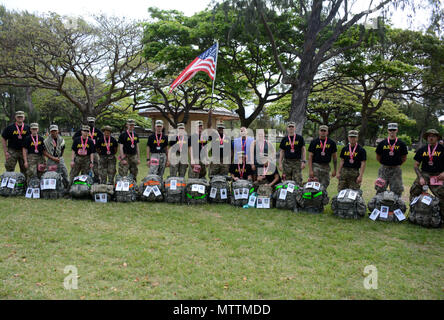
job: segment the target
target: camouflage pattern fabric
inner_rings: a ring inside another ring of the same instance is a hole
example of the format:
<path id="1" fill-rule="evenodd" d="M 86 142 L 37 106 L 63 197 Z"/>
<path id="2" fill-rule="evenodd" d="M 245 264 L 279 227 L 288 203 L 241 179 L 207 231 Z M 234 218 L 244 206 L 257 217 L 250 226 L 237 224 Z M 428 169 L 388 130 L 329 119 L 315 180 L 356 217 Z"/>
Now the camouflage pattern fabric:
<path id="1" fill-rule="evenodd" d="M 26 170 L 26 174 L 27 180 L 28 182 L 31 178 L 36 177 L 41 178 L 41 177 L 43 173 L 42 171 L 38 171 L 38 166 L 41 165 L 46 165 L 45 159 L 43 155 L 32 154 L 28 154 L 27 156 L 28 162 L 28 167 Z"/>
<path id="2" fill-rule="evenodd" d="M 90 197 L 90 193 L 91 187 L 93 184 L 93 180 L 91 176 L 87 175 L 80 175 L 82 176 L 77 176 L 73 178 L 73 181 L 69 192 L 72 198 L 77 199 L 89 199 Z"/>
<path id="3" fill-rule="evenodd" d="M 302 185 L 302 177 L 301 160 L 292 159 L 288 159 L 284 158 L 283 161 L 283 175 L 285 175 L 285 179 L 295 181 L 298 185 Z"/>
<path id="4" fill-rule="evenodd" d="M 101 184 L 105 184 L 114 185 L 114 178 L 116 174 L 116 159 L 115 155 L 100 155 L 99 162 L 99 172 L 100 182 Z"/>
<path id="5" fill-rule="evenodd" d="M 390 190 L 400 197 L 404 190 L 402 176 L 402 170 L 400 166 L 390 167 L 382 165 L 378 171 L 378 178 L 381 178 L 385 180 L 385 185 L 382 187 L 375 185 L 375 189 L 378 193 L 386 191 L 390 185 Z"/>
<path id="6" fill-rule="evenodd" d="M 69 188 L 69 178 L 68 171 L 65 165 L 65 163 L 63 157 L 59 157 L 60 161 L 58 162 L 56 162 L 50 159 L 47 160 L 46 165 L 47 170 L 49 171 L 50 168 L 54 166 L 55 167 L 57 168 L 56 171 L 57 172 L 61 174 L 63 183 L 66 190 L 67 189 Z"/>
<path id="7" fill-rule="evenodd" d="M 300 187 L 298 186 L 297 185 L 295 181 L 291 180 L 287 180 L 275 185 L 275 190 L 273 194 L 273 200 L 274 198 L 276 208 L 281 209 L 285 209 L 294 210 L 294 209 L 297 205 L 296 196 L 299 191 L 300 193 Z M 289 183 L 294 185 L 293 192 L 291 192 L 288 188 Z M 284 190 L 285 195 L 285 199 L 280 199 L 280 196 L 283 191 L 281 190 Z"/>
<path id="8" fill-rule="evenodd" d="M 15 169 L 17 162 L 18 162 L 20 170 L 21 173 L 26 174 L 26 169 L 24 166 L 24 162 L 22 150 L 17 150 L 10 148 L 9 147 L 7 152 L 10 156 L 8 160 L 6 161 L 5 162 L 5 168 L 7 172 L 11 172 L 15 171 Z"/>
<path id="9" fill-rule="evenodd" d="M 375 209 L 378 209 L 380 212 L 383 205 L 389 208 L 388 216 L 387 218 L 383 218 L 379 215 L 376 220 L 387 221 L 399 221 L 394 212 L 397 209 L 401 210 L 403 214 L 406 214 L 406 206 L 404 202 L 398 195 L 393 192 L 389 191 L 384 191 L 376 195 L 369 201 L 367 206 L 370 213 Z"/>
<path id="10" fill-rule="evenodd" d="M 137 182 L 138 168 L 138 161 L 137 154 L 131 155 L 127 154 L 125 158 L 127 162 L 126 164 L 123 164 L 121 159 L 120 163 L 119 161 L 119 165 L 118 172 L 119 176 L 126 176 L 129 174 L 131 174 Z"/>
<path id="11" fill-rule="evenodd" d="M 439 204 L 440 208 L 441 216 L 444 220 L 444 185 L 430 185 L 430 177 L 439 174 L 433 174 L 433 175 L 426 172 L 422 172 L 421 174 L 425 180 L 426 183 L 431 191 L 439 200 Z M 419 179 L 417 178 L 414 182 L 410 190 L 410 202 L 415 197 L 420 195 L 423 191 L 422 187 L 419 183 Z"/>
<path id="12" fill-rule="evenodd" d="M 83 156 L 75 155 L 74 161 L 74 165 L 71 169 L 70 176 L 70 183 L 72 184 L 74 180 L 73 179 L 80 174 L 84 175 L 88 175 L 88 174 L 90 170 L 90 156 Z"/>
<path id="13" fill-rule="evenodd" d="M 164 181 L 164 187 L 165 201 L 168 203 L 173 203 L 180 204 L 184 202 L 184 194 L 186 185 L 185 180 L 183 177 L 170 177 Z M 171 188 L 174 181 L 176 187 L 175 189 Z"/>
<path id="14" fill-rule="evenodd" d="M 95 182 L 100 182 L 100 164 L 99 157 L 98 153 L 94 153 L 93 156 L 93 166 L 94 164 L 92 171 L 93 171 L 94 179 Z"/>
<path id="15" fill-rule="evenodd" d="M 24 196 L 26 191 L 26 179 L 24 174 L 20 172 L 4 172 L 0 177 L 0 182 L 1 180 L 2 184 L 7 183 L 2 187 L 0 187 L 0 195 L 3 196 Z M 10 179 L 14 179 L 15 181 L 15 185 L 14 183 L 13 188 L 9 188 L 8 185 Z"/>
<path id="16" fill-rule="evenodd" d="M 359 175 L 359 169 L 342 167 L 344 168 L 341 169 L 340 178 L 338 184 L 338 192 L 345 189 L 360 190 L 360 184 L 357 183 L 356 180 Z"/>
<path id="17" fill-rule="evenodd" d="M 152 202 L 159 202 L 164 200 L 164 192 L 162 179 L 160 176 L 156 175 L 147 175 L 142 181 L 139 188 L 139 199 L 143 201 Z M 152 189 L 156 187 L 161 191 L 160 195 L 156 195 L 154 191 Z M 147 197 L 145 191 L 147 191 L 148 195 Z"/>
<path id="18" fill-rule="evenodd" d="M 218 175 L 214 175 L 211 179 L 210 183 L 209 202 L 214 203 L 229 203 L 230 201 L 230 197 L 229 186 L 227 176 Z M 215 193 L 214 197 L 211 196 L 211 191 L 214 187 Z M 221 195 L 223 191 L 227 198 L 223 199 L 222 199 Z"/>
<path id="19" fill-rule="evenodd" d="M 42 175 L 41 179 L 41 183 L 45 183 L 45 180 L 50 179 L 55 180 L 56 184 L 55 185 L 55 189 L 45 189 L 41 187 L 40 186 L 41 191 L 40 194 L 41 198 L 46 199 L 57 199 L 62 198 L 65 194 L 65 187 L 63 183 L 63 179 L 60 173 L 53 171 L 47 171 Z"/>
<path id="20" fill-rule="evenodd" d="M 366 206 L 363 198 L 362 197 L 362 191 L 360 190 L 344 189 L 344 196 L 340 198 L 336 195 L 332 200 L 331 207 L 334 215 L 340 218 L 351 219 L 359 219 L 365 216 L 366 210 Z M 356 192 L 357 191 L 358 193 L 355 200 L 350 199 L 349 196 L 350 192 Z"/>
<path id="21" fill-rule="evenodd" d="M 179 163 L 175 165 L 171 165 L 170 163 L 170 176 L 174 176 L 185 177 L 188 168 L 188 164 L 185 164 Z"/>
<path id="22" fill-rule="evenodd" d="M 314 176 L 317 180 L 319 182 L 327 189 L 330 183 L 330 165 L 328 164 L 322 164 L 316 163 L 312 162 Z"/>
<path id="23" fill-rule="evenodd" d="M 210 190 L 210 186 L 209 182 L 205 179 L 189 179 L 185 188 L 185 200 L 187 204 L 203 204 L 207 203 Z M 193 188 L 197 188 L 195 189 L 193 190 Z"/>
<path id="24" fill-rule="evenodd" d="M 300 212 L 300 211 L 312 213 L 323 213 L 324 209 L 324 206 L 328 204 L 329 200 L 327 192 L 322 184 L 318 182 L 308 182 L 301 189 L 301 191 L 296 194 L 297 207 L 295 212 Z M 317 187 L 314 186 L 315 183 Z"/>
<path id="25" fill-rule="evenodd" d="M 154 165 L 150 164 L 149 170 L 149 174 L 156 175 L 163 177 L 165 169 L 166 163 L 166 154 L 164 153 L 151 153 L 151 159 L 157 159 L 159 163 L 158 165 Z"/>
<path id="26" fill-rule="evenodd" d="M 116 188 L 118 183 L 121 182 L 122 184 L 127 183 L 129 184 L 129 189 L 124 191 L 122 190 L 118 190 L 115 188 L 114 194 L 115 196 L 115 200 L 118 202 L 133 202 L 137 200 L 138 192 L 138 187 L 136 182 L 134 178 L 131 174 L 128 175 L 123 177 L 119 175 L 116 176 Z"/>
<path id="27" fill-rule="evenodd" d="M 238 192 L 243 193 L 244 189 L 247 189 L 249 195 L 254 192 L 253 184 L 248 180 L 238 179 L 240 180 L 234 181 L 232 182 L 231 187 L 231 204 L 235 206 L 241 207 L 247 204 L 248 204 L 248 198 L 246 199 L 239 199 L 241 198 L 235 199 L 235 193 Z"/>
<path id="28" fill-rule="evenodd" d="M 209 174 L 210 178 L 217 175 L 227 176 L 229 173 L 229 169 L 230 165 L 228 164 L 215 164 L 211 163 L 209 166 Z"/>
<path id="29" fill-rule="evenodd" d="M 114 185 L 104 184 L 93 184 L 91 187 L 90 193 L 91 193 L 92 200 L 95 200 L 97 194 L 107 194 L 107 201 L 111 201 L 113 199 L 114 191 Z"/>
<path id="30" fill-rule="evenodd" d="M 188 177 L 191 178 L 201 178 L 199 179 L 205 178 L 206 174 L 206 165 L 204 165 L 201 161 L 200 164 L 201 168 L 199 173 L 194 172 L 190 163 L 188 171 Z"/>
<path id="31" fill-rule="evenodd" d="M 439 203 L 441 201 L 436 197 L 427 193 L 423 193 L 413 199 L 415 203 L 410 205 L 410 209 L 408 218 L 411 223 L 417 224 L 424 227 L 431 228 L 436 228 L 441 226 L 443 222 L 443 219 L 441 215 Z M 431 203 L 428 205 L 422 201 L 426 196 L 432 199 Z"/>

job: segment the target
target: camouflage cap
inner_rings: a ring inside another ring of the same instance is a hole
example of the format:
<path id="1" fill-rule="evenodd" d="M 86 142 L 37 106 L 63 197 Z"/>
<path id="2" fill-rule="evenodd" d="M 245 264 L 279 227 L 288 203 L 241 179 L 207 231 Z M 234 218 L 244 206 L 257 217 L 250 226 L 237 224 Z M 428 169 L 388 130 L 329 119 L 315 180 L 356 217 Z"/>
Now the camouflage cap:
<path id="1" fill-rule="evenodd" d="M 351 137 L 357 137 L 359 133 L 357 130 L 351 130 L 348 132 L 348 136 Z"/>
<path id="2" fill-rule="evenodd" d="M 49 131 L 53 131 L 57 130 L 58 131 L 59 130 L 57 125 L 53 124 L 54 125 L 50 125 L 49 130 Z"/>
<path id="3" fill-rule="evenodd" d="M 102 130 L 103 131 L 107 131 L 112 132 L 112 127 L 108 125 L 107 125 L 103 127 Z"/>
<path id="4" fill-rule="evenodd" d="M 25 115 L 24 111 L 16 111 L 15 116 L 18 117 L 16 116 L 20 116 L 24 117 Z"/>
<path id="5" fill-rule="evenodd" d="M 295 122 L 291 121 L 287 123 L 287 127 L 291 127 L 291 126 L 295 127 L 295 125 L 296 127 Z"/>
<path id="6" fill-rule="evenodd" d="M 388 130 L 395 129 L 395 130 L 398 129 L 398 124 L 396 123 L 389 123 L 388 126 Z"/>
<path id="7" fill-rule="evenodd" d="M 82 131 L 88 131 L 89 133 L 90 129 L 90 126 L 86 125 L 82 125 L 81 130 Z"/>
<path id="8" fill-rule="evenodd" d="M 95 117 L 87 117 L 87 122 L 95 122 L 96 118 L 95 120 Z"/>
<path id="9" fill-rule="evenodd" d="M 324 130 L 328 131 L 328 126 L 326 125 L 321 125 L 319 128 L 319 130 Z"/>
<path id="10" fill-rule="evenodd" d="M 179 123 L 177 126 L 178 129 L 185 129 L 185 124 L 183 123 Z"/>
<path id="11" fill-rule="evenodd" d="M 133 119 L 128 119 L 127 122 L 128 125 L 135 125 L 135 120 Z"/>
<path id="12" fill-rule="evenodd" d="M 39 124 L 37 123 L 31 123 L 30 126 L 31 129 L 39 129 Z"/>
<path id="13" fill-rule="evenodd" d="M 426 131 L 423 136 L 423 137 L 426 141 L 428 137 L 430 135 L 436 135 L 441 141 L 442 137 L 442 136 L 437 130 L 433 129 L 430 129 Z"/>
<path id="14" fill-rule="evenodd" d="M 156 120 L 155 122 L 155 126 L 163 126 L 164 124 L 162 120 Z"/>
<path id="15" fill-rule="evenodd" d="M 224 122 L 222 121 L 218 121 L 216 125 L 217 128 L 225 128 Z"/>

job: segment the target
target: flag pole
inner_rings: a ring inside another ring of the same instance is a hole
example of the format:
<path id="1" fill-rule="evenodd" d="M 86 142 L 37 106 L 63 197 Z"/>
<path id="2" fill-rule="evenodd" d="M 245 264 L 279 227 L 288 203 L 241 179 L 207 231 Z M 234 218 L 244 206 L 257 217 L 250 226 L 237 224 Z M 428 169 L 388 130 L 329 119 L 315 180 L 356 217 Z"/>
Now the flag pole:
<path id="1" fill-rule="evenodd" d="M 213 107 L 213 100 L 215 83 L 217 71 L 218 53 L 219 48 L 218 41 L 216 41 L 217 47 L 216 55 L 215 68 L 215 72 L 212 85 L 212 91 L 210 108 L 208 116 L 208 122 L 207 127 L 210 128 L 212 119 L 211 119 Z"/>

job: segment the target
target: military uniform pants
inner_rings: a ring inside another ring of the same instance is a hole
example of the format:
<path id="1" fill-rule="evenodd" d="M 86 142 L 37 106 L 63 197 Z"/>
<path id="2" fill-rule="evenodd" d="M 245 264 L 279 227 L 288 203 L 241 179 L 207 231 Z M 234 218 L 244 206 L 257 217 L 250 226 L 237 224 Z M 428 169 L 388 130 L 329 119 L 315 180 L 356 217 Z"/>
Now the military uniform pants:
<path id="1" fill-rule="evenodd" d="M 88 155 L 85 156 L 75 155 L 74 161 L 74 165 L 71 169 L 70 176 L 70 184 L 72 184 L 74 178 L 80 174 L 84 175 L 88 175 L 88 174 L 90 170 L 90 156 Z"/>
<path id="2" fill-rule="evenodd" d="M 200 178 L 205 178 L 206 174 L 206 166 L 201 162 L 199 163 L 201 167 L 200 172 L 197 173 L 193 171 L 191 164 L 190 164 L 188 172 L 188 177 L 191 178 L 195 179 Z"/>
<path id="3" fill-rule="evenodd" d="M 188 164 L 185 164 L 179 163 L 175 165 L 171 165 L 170 163 L 170 176 L 173 177 L 185 177 L 188 166 Z"/>
<path id="4" fill-rule="evenodd" d="M 151 159 L 157 159 L 159 163 L 158 165 L 152 165 L 150 162 L 149 173 L 150 174 L 157 175 L 163 178 L 164 173 L 166 164 L 166 153 L 151 153 Z"/>
<path id="5" fill-rule="evenodd" d="M 421 172 L 421 174 L 432 193 L 438 198 L 439 198 L 439 203 L 441 216 L 444 218 L 444 185 L 438 185 L 440 186 L 434 185 L 435 186 L 430 185 L 430 177 L 440 175 L 438 174 L 432 174 L 425 172 Z M 421 194 L 423 191 L 422 187 L 419 182 L 419 179 L 417 178 L 410 189 L 410 203 L 413 199 L 413 198 Z"/>
<path id="6" fill-rule="evenodd" d="M 27 157 L 28 163 L 28 167 L 26 170 L 26 176 L 28 184 L 30 180 L 30 179 L 34 177 L 38 177 L 40 179 L 43 173 L 44 172 L 39 172 L 38 169 L 39 164 L 45 164 L 45 160 L 43 155 L 30 154 L 29 153 Z"/>
<path id="7" fill-rule="evenodd" d="M 283 161 L 283 173 L 285 176 L 285 180 L 291 180 L 295 181 L 300 187 L 302 184 L 302 177 L 301 160 L 292 159 L 288 159 L 284 158 Z"/>
<path id="8" fill-rule="evenodd" d="M 314 176 L 323 186 L 327 189 L 330 183 L 330 166 L 327 162 L 326 164 L 312 163 L 312 165 Z"/>
<path id="9" fill-rule="evenodd" d="M 8 148 L 8 154 L 10 155 L 9 159 L 5 162 L 5 167 L 6 171 L 12 172 L 16 170 L 15 169 L 17 162 L 18 162 L 20 170 L 21 173 L 26 174 L 26 169 L 24 166 L 24 162 L 22 150 L 23 149 L 17 150 L 10 148 Z"/>
<path id="10" fill-rule="evenodd" d="M 340 174 L 340 178 L 338 184 L 338 192 L 344 189 L 347 189 L 360 190 L 360 184 L 357 183 L 356 180 L 359 175 L 359 168 L 349 168 L 343 167 L 341 170 Z"/>
<path id="11" fill-rule="evenodd" d="M 56 173 L 57 171 L 60 175 L 61 173 L 63 183 L 65 187 L 66 188 L 70 187 L 69 186 L 68 169 L 67 171 L 63 157 L 59 157 L 60 161 L 58 162 L 56 162 L 50 159 L 48 159 L 46 164 L 47 166 L 47 171 L 50 166 L 57 166 L 57 168 Z"/>
<path id="12" fill-rule="evenodd" d="M 229 171 L 229 164 L 225 164 L 219 163 L 221 164 L 215 164 L 211 163 L 209 169 L 209 174 L 210 176 L 221 175 L 225 176 L 228 175 Z"/>
<path id="13" fill-rule="evenodd" d="M 98 153 L 94 153 L 93 156 L 93 162 L 94 166 L 93 167 L 93 171 L 94 177 L 96 182 L 99 182 L 100 176 L 100 168 L 99 157 Z"/>
<path id="14" fill-rule="evenodd" d="M 390 191 L 394 192 L 397 195 L 401 197 L 404 190 L 402 178 L 402 171 L 400 166 L 392 167 L 382 165 L 378 171 L 378 178 L 383 178 L 386 182 L 384 187 L 380 187 L 375 185 L 375 188 L 378 193 L 383 192 L 387 190 L 388 186 L 390 186 Z"/>
<path id="15" fill-rule="evenodd" d="M 114 183 L 114 179 L 116 172 L 116 159 L 115 155 L 100 155 L 99 160 L 99 166 L 100 164 L 99 171 L 100 183 L 103 184 L 108 184 L 113 185 Z"/>
<path id="16" fill-rule="evenodd" d="M 122 163 L 122 159 L 119 163 L 119 175 L 122 176 L 127 176 L 129 171 L 137 182 L 138 166 L 138 161 L 137 154 L 133 154 L 135 155 L 126 155 L 125 160 L 127 160 L 127 163 L 125 164 Z"/>

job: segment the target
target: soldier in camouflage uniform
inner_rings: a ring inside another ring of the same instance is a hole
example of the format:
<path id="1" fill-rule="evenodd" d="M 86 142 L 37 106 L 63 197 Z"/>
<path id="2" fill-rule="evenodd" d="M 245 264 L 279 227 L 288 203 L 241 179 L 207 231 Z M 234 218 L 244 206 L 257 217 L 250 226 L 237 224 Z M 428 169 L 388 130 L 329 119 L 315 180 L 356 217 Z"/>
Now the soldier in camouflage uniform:
<path id="1" fill-rule="evenodd" d="M 24 165 L 27 170 L 26 171 L 27 182 L 29 183 L 30 179 L 37 176 L 40 180 L 45 168 L 44 147 L 44 139 L 38 133 L 39 127 L 38 123 L 32 123 L 30 126 L 31 131 L 31 135 L 26 137 L 23 143 L 22 154 L 23 152 Z"/>
<path id="2" fill-rule="evenodd" d="M 203 121 L 197 121 L 198 128 L 198 132 L 190 136 L 188 140 L 188 144 L 190 157 L 190 166 L 188 172 L 188 178 L 205 178 L 206 174 L 206 167 L 201 158 L 200 154 L 203 148 L 208 142 L 208 140 L 202 137 Z M 196 166 L 201 166 L 198 171 Z"/>
<path id="3" fill-rule="evenodd" d="M 302 171 L 305 167 L 306 159 L 306 152 L 305 143 L 303 137 L 295 133 L 295 122 L 288 122 L 287 128 L 288 136 L 283 138 L 280 144 L 280 149 L 279 168 L 283 173 L 283 179 L 296 181 L 298 185 L 302 185 Z"/>
<path id="4" fill-rule="evenodd" d="M 65 142 L 63 138 L 59 134 L 59 130 L 57 125 L 51 125 L 49 129 L 50 134 L 44 141 L 45 149 L 44 154 L 48 159 L 46 164 L 47 170 L 51 170 L 53 166 L 57 167 L 55 171 L 61 174 L 63 182 L 65 188 L 68 188 L 69 184 L 68 171 L 65 165 L 63 155 L 65 148 Z"/>
<path id="5" fill-rule="evenodd" d="M 116 173 L 116 155 L 118 147 L 118 143 L 116 139 L 111 136 L 112 130 L 111 126 L 105 126 L 102 130 L 104 134 L 103 137 L 99 138 L 96 143 L 96 150 L 99 155 L 99 162 L 100 166 L 99 171 L 100 183 L 105 184 L 114 185 L 114 177 Z"/>
<path id="6" fill-rule="evenodd" d="M 382 164 L 378 171 L 378 179 L 375 184 L 375 188 L 377 193 L 386 191 L 388 186 L 390 186 L 390 190 L 400 197 L 404 189 L 403 185 L 401 165 L 406 161 L 408 152 L 406 144 L 401 140 L 397 138 L 398 127 L 397 123 L 388 123 L 388 129 L 389 135 L 387 139 L 382 140 L 378 145 L 376 149 L 376 159 Z"/>
<path id="7" fill-rule="evenodd" d="M 25 115 L 23 111 L 17 111 L 15 114 L 16 123 L 10 125 L 3 130 L 1 139 L 4 153 L 5 157 L 5 167 L 6 171 L 13 172 L 18 161 L 21 173 L 26 174 L 26 169 L 24 165 L 23 153 L 22 150 L 23 142 L 30 133 L 30 127 L 24 123 Z"/>
<path id="8" fill-rule="evenodd" d="M 155 120 L 155 132 L 148 137 L 147 144 L 147 165 L 149 168 L 149 174 L 158 175 L 163 178 L 165 167 L 168 167 L 169 165 L 167 150 L 168 146 L 168 136 L 164 132 L 163 120 Z"/>
<path id="9" fill-rule="evenodd" d="M 418 149 L 414 157 L 415 163 L 414 169 L 417 175 L 417 178 L 414 182 L 410 190 L 410 202 L 415 197 L 422 193 L 424 185 L 428 185 L 433 194 L 440 200 L 439 203 L 441 215 L 444 219 L 444 186 L 443 182 L 444 178 L 444 146 L 438 143 L 438 140 L 442 138 L 441 134 L 437 130 L 431 129 L 424 134 L 423 138 L 427 141 L 426 145 Z"/>
<path id="10" fill-rule="evenodd" d="M 188 166 L 188 138 L 185 131 L 185 123 L 179 123 L 177 127 L 178 133 L 174 140 L 173 138 L 169 139 L 168 157 L 170 164 L 170 177 L 185 177 Z M 179 151 L 179 153 L 176 152 Z"/>
<path id="11" fill-rule="evenodd" d="M 339 180 L 338 185 L 338 192 L 344 189 L 348 189 L 359 190 L 361 185 L 366 165 L 366 153 L 365 149 L 360 146 L 357 142 L 358 138 L 358 131 L 354 130 L 349 130 L 348 136 L 349 144 L 343 147 L 341 151 L 340 157 L 341 159 L 338 171 L 337 178 Z"/>
<path id="12" fill-rule="evenodd" d="M 211 135 L 208 140 L 212 142 L 212 148 L 219 148 L 220 156 L 219 162 L 217 159 L 213 159 L 214 162 L 210 164 L 209 173 L 210 177 L 217 175 L 228 176 L 231 162 L 231 141 L 230 137 L 225 136 L 224 132 L 225 126 L 223 121 L 217 121 L 217 132 L 219 136 L 217 140 L 213 143 Z"/>
<path id="13" fill-rule="evenodd" d="M 135 124 L 135 120 L 131 119 L 128 119 L 127 124 L 128 129 L 124 132 L 122 132 L 118 139 L 120 156 L 119 157 L 119 176 L 128 176 L 128 169 L 137 182 L 138 166 L 140 163 L 140 158 L 139 139 L 138 135 L 134 132 Z"/>
<path id="14" fill-rule="evenodd" d="M 322 124 L 319 128 L 319 138 L 313 139 L 310 144 L 308 151 L 309 151 L 309 158 L 308 162 L 309 172 L 309 177 L 318 181 L 327 189 L 330 183 L 330 166 L 329 164 L 333 158 L 333 171 L 331 175 L 332 177 L 336 177 L 337 161 L 337 150 L 336 143 L 331 139 L 327 137 L 328 133 L 328 126 Z"/>
<path id="15" fill-rule="evenodd" d="M 83 125 L 81 129 L 82 135 L 73 139 L 72 148 L 71 172 L 70 173 L 70 184 L 72 184 L 74 178 L 80 174 L 88 175 L 90 170 L 92 170 L 94 166 L 94 160 L 95 146 L 93 140 L 89 136 L 89 126 Z"/>

